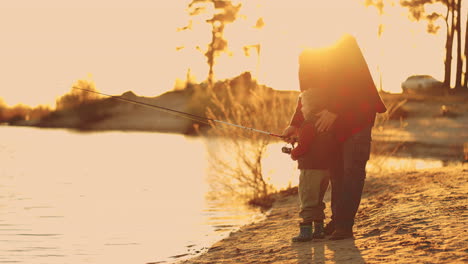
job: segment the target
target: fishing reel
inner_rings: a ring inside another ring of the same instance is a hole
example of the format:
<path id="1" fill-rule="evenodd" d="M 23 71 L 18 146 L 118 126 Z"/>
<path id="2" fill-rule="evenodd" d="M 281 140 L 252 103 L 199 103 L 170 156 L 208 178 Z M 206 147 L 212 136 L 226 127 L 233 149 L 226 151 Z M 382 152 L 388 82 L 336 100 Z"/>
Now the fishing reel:
<path id="1" fill-rule="evenodd" d="M 291 154 L 291 152 L 293 148 L 285 146 L 284 145 L 281 149 L 282 153 L 289 154 Z"/>
<path id="2" fill-rule="evenodd" d="M 296 145 L 297 140 L 295 137 L 294 140 L 292 143 L 286 143 L 286 145 L 281 148 L 282 153 L 289 154 L 290 156 L 292 149 L 296 148 L 295 147 L 295 143 Z M 290 146 L 290 147 L 288 146 L 289 144 Z"/>

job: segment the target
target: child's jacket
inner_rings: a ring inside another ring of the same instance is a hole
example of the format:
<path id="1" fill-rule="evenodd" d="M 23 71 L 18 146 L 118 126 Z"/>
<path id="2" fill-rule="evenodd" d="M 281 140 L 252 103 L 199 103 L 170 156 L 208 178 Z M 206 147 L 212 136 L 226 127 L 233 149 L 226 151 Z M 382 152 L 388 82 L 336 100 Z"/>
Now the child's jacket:
<path id="1" fill-rule="evenodd" d="M 316 119 L 302 123 L 299 133 L 298 145 L 291 151 L 291 156 L 293 160 L 298 160 L 298 169 L 329 169 L 332 160 L 337 158 L 336 155 L 338 144 L 336 137 L 330 132 L 323 132 L 319 133 L 316 131 L 315 124 Z"/>

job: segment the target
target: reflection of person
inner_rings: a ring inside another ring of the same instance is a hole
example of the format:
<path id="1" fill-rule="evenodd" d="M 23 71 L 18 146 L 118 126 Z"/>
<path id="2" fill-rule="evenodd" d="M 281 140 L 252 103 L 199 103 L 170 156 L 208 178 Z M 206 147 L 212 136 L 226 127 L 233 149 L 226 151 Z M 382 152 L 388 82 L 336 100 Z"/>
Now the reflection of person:
<path id="1" fill-rule="evenodd" d="M 336 155 L 336 149 L 337 141 L 330 131 L 321 132 L 317 132 L 315 126 L 317 119 L 317 113 L 325 109 L 327 102 L 327 98 L 323 98 L 321 89 L 315 89 L 319 78 L 315 78 L 308 81 L 301 94 L 298 112 L 302 113 L 293 122 L 299 126 L 299 132 L 298 145 L 291 152 L 291 158 L 298 161 L 298 167 L 300 171 L 298 192 L 299 196 L 300 208 L 299 216 L 303 219 L 299 226 L 299 235 L 293 238 L 293 242 L 302 242 L 311 240 L 315 238 L 324 238 L 324 218 L 325 220 L 323 197 L 328 186 L 331 161 Z M 310 60 L 319 59 L 300 56 L 300 65 L 303 65 Z M 325 65 L 316 64 L 321 67 Z"/>
<path id="2" fill-rule="evenodd" d="M 365 167 L 370 155 L 371 135 L 371 129 L 374 123 L 376 114 L 385 112 L 386 108 L 381 99 L 374 84 L 364 57 L 354 37 L 345 34 L 336 45 L 323 52 L 323 57 L 327 58 L 328 71 L 320 73 L 315 72 L 311 69 L 300 69 L 300 82 L 302 91 L 307 83 L 301 79 L 301 71 L 310 78 L 319 77 L 322 81 L 319 87 L 328 101 L 327 107 L 317 115 L 318 119 L 315 124 L 318 132 L 330 131 L 333 126 L 333 132 L 339 141 L 338 154 L 332 161 L 330 176 L 332 187 L 332 219 L 325 229 L 325 234 L 333 234 L 330 238 L 334 240 L 353 237 L 354 218 L 360 203 L 364 182 L 366 176 Z M 290 126 L 284 131 L 283 136 L 290 137 L 297 134 L 302 115 L 298 105 Z"/>

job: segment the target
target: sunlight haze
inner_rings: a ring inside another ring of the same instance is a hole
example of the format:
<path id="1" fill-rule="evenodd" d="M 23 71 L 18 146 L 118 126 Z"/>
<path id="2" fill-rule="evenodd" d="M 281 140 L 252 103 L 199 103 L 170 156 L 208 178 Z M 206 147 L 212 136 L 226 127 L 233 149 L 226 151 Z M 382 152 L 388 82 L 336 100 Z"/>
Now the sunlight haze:
<path id="1" fill-rule="evenodd" d="M 178 32 L 177 29 L 186 26 L 191 18 L 186 11 L 189 1 L 159 1 L 139 0 L 130 2 L 124 1 L 81 1 L 77 3 L 49 0 L 40 2 L 27 0 L 23 1 L 2 1 L 0 12 L 0 34 L 3 40 L 0 55 L 0 69 L 2 76 L 0 96 L 9 106 L 21 103 L 31 105 L 46 104 L 55 105 L 55 98 L 69 91 L 71 86 L 79 79 L 92 79 L 96 84 L 97 89 L 105 93 L 118 94 L 131 90 L 140 95 L 155 96 L 173 88 L 176 79 L 184 80 L 189 68 L 199 82 L 206 78 L 208 68 L 205 57 L 195 47 L 205 48 L 211 38 L 210 26 L 196 18 L 192 30 Z M 374 7 L 365 8 L 361 1 L 317 2 L 298 0 L 288 2 L 255 0 L 251 1 L 239 1 L 243 5 L 238 20 L 226 26 L 225 37 L 228 41 L 230 54 L 222 53 L 215 66 L 215 78 L 220 79 L 233 77 L 248 70 L 262 83 L 280 90 L 298 90 L 297 57 L 302 47 L 330 45 L 345 32 L 355 35 L 362 48 L 377 86 L 379 75 L 377 69 L 379 65 L 383 72 L 383 90 L 400 93 L 400 83 L 413 74 L 429 74 L 440 80 L 443 76 L 443 49 L 445 32 L 441 30 L 436 36 L 425 33 L 425 23 L 413 23 L 407 19 L 407 10 L 397 6 L 388 9 L 388 13 L 380 19 Z M 252 49 L 249 57 L 244 55 L 243 46 L 261 44 L 260 58 Z M 376 35 L 379 18 L 385 25 L 385 30 L 380 41 Z M 253 27 L 259 18 L 263 18 L 265 26 L 259 29 Z"/>
<path id="2" fill-rule="evenodd" d="M 305 0 L 0 0 L 0 137 L 4 139 L 0 145 L 0 262 L 21 264 L 238 263 L 465 263 L 467 259 L 468 119 L 468 0 L 353 0 L 318 1 Z"/>

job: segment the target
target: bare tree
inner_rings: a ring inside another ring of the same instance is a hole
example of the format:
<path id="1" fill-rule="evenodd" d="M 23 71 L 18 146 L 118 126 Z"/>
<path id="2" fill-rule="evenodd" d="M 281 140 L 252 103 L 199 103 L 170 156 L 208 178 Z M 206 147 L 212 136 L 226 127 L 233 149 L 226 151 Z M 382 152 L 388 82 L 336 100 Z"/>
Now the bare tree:
<path id="1" fill-rule="evenodd" d="M 226 25 L 233 22 L 237 19 L 237 15 L 241 7 L 241 4 L 235 5 L 229 0 L 192 0 L 188 6 L 188 11 L 191 17 L 195 17 L 207 12 L 210 6 L 213 7 L 211 16 L 212 17 L 204 21 L 211 25 L 211 41 L 208 45 L 208 49 L 204 50 L 197 46 L 198 50 L 202 51 L 207 59 L 209 70 L 207 79 L 209 88 L 213 86 L 214 76 L 214 66 L 217 58 L 222 52 L 226 52 L 228 49 L 228 43 L 226 39 L 224 39 L 224 30 Z M 190 30 L 193 26 L 193 21 L 190 21 L 188 26 L 187 26 L 178 30 Z"/>
<path id="2" fill-rule="evenodd" d="M 244 54 L 245 56 L 250 57 L 251 55 L 251 49 L 253 49 L 256 53 L 257 57 L 257 61 L 256 65 L 255 74 L 256 79 L 260 79 L 260 64 L 261 48 L 261 44 L 257 42 L 258 43 L 243 46 Z M 265 25 L 264 19 L 261 17 L 256 20 L 255 26 L 254 24 L 253 28 L 257 30 L 261 30 Z"/>
<path id="3" fill-rule="evenodd" d="M 457 53 L 456 60 L 457 64 L 456 65 L 456 74 L 455 89 L 459 90 L 460 89 L 462 88 L 462 74 L 463 68 L 462 51 L 461 53 L 462 47 L 461 40 L 462 36 L 461 27 L 461 0 L 458 0 L 456 4 L 455 3 L 456 16 L 456 20 L 455 27 L 457 39 L 457 48 L 456 55 Z"/>
<path id="4" fill-rule="evenodd" d="M 366 0 L 363 4 L 367 7 L 372 6 L 376 7 L 376 8 L 378 12 L 380 21 L 379 20 L 378 30 L 377 34 L 378 34 L 379 41 L 382 42 L 381 38 L 384 30 L 384 25 L 382 22 L 382 17 L 385 13 L 384 11 L 385 3 L 384 5 L 384 0 Z M 381 63 L 381 61 L 377 67 L 377 69 L 379 73 L 379 91 L 383 91 L 383 76 Z M 383 55 L 382 44 L 380 44 L 380 56 L 382 56 Z"/>
<path id="5" fill-rule="evenodd" d="M 444 86 L 447 90 L 449 90 L 451 86 L 451 76 L 452 54 L 453 45 L 454 31 L 455 30 L 454 23 L 454 4 L 455 0 L 444 0 L 443 2 L 446 4 L 447 8 L 447 13 L 445 17 L 445 23 L 447 28 L 446 47 L 445 45 L 446 50 L 445 63 Z M 449 24 L 449 16 L 451 16 L 451 24 Z"/>
<path id="6" fill-rule="evenodd" d="M 464 51 L 465 59 L 468 59 L 468 15 L 467 17 L 465 31 L 465 46 Z M 464 90 L 467 91 L 468 91 L 468 62 L 466 62 L 466 69 L 464 73 L 463 84 Z"/>

